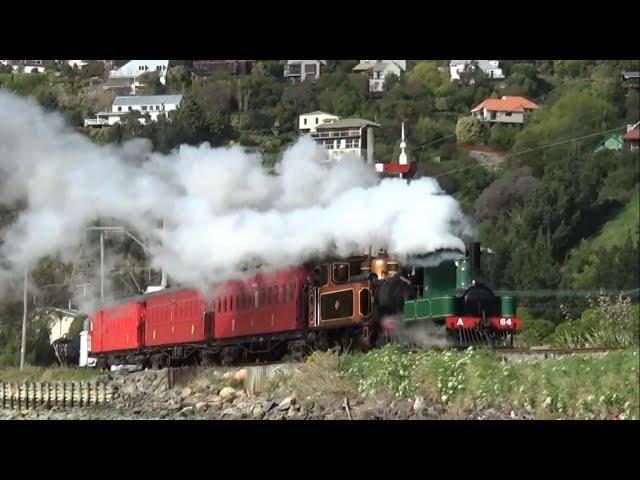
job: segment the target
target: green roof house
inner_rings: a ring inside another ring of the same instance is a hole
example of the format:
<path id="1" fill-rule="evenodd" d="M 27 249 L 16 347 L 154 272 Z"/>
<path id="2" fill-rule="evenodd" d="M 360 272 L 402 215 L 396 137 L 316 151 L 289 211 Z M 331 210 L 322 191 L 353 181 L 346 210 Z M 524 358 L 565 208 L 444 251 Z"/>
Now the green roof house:
<path id="1" fill-rule="evenodd" d="M 622 150 L 623 146 L 623 140 L 622 135 L 613 134 L 606 138 L 602 145 L 598 147 L 595 151 L 596 153 L 605 150 Z"/>

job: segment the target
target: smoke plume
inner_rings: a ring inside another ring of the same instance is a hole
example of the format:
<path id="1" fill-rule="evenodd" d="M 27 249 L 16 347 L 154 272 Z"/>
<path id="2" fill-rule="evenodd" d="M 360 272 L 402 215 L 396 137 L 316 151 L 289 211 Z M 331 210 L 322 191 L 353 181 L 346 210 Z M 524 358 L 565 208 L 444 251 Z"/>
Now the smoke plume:
<path id="1" fill-rule="evenodd" d="M 196 287 L 270 269 L 296 265 L 311 257 L 329 254 L 346 255 L 368 249 L 370 244 L 386 244 L 392 253 L 408 255 L 444 249 L 464 249 L 460 237 L 467 225 L 457 202 L 443 193 L 435 179 L 423 178 L 410 183 L 395 178 L 380 181 L 371 169 L 354 157 L 328 168 L 324 150 L 307 137 L 301 139 L 285 152 L 275 174 L 262 167 L 261 158 L 238 147 L 181 146 L 169 155 L 153 154 L 149 140 L 138 139 L 121 145 L 99 146 L 67 126 L 60 114 L 46 113 L 33 102 L 0 91 L 0 204 L 9 207 L 23 206 L 16 220 L 0 233 L 0 281 L 5 281 L 46 255 L 58 255 L 67 262 L 76 260 L 78 243 L 87 226 L 97 220 L 114 220 L 129 227 L 147 242 L 149 259 L 154 268 L 164 267 L 174 281 Z"/>

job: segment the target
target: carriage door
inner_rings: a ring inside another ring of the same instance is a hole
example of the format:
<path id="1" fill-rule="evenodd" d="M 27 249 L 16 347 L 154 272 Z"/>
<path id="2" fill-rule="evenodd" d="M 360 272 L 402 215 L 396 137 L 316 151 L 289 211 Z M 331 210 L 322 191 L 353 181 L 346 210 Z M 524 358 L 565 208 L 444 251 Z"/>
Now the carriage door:
<path id="1" fill-rule="evenodd" d="M 321 319 L 320 312 L 320 303 L 319 301 L 320 297 L 319 293 L 320 289 L 319 287 L 310 287 L 308 296 L 309 308 L 309 325 L 312 327 L 319 327 Z"/>

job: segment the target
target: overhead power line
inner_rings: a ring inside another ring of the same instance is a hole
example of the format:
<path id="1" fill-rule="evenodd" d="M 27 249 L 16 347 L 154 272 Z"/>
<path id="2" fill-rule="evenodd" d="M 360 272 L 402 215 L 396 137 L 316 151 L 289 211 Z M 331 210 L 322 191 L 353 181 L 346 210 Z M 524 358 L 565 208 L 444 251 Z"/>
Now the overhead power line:
<path id="1" fill-rule="evenodd" d="M 506 155 L 504 159 L 511 158 L 535 151 L 548 148 L 555 146 L 573 142 L 596 136 L 620 130 L 625 129 L 626 125 L 615 128 L 601 131 L 579 137 L 575 137 L 540 146 Z M 474 164 L 445 172 L 433 176 L 433 178 L 437 178 L 446 175 L 466 170 L 471 168 L 483 166 L 475 162 Z"/>

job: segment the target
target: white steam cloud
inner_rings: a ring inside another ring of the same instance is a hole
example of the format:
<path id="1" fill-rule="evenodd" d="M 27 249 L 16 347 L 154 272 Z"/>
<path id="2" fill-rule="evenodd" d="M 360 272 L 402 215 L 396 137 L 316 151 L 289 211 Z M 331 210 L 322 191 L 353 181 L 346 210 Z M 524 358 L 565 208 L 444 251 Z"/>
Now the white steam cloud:
<path id="1" fill-rule="evenodd" d="M 325 152 L 309 138 L 303 138 L 286 151 L 275 175 L 262 167 L 259 156 L 245 152 L 241 147 L 221 148 L 182 146 L 170 155 L 154 154 L 148 140 L 136 140 L 121 146 L 99 146 L 67 127 L 61 116 L 44 112 L 34 103 L 0 91 L 0 205 L 23 207 L 15 222 L 0 233 L 0 280 L 11 278 L 26 265 L 33 265 L 41 256 L 56 254 L 71 262 L 77 257 L 77 246 L 86 226 L 98 219 L 115 219 L 128 225 L 149 242 L 152 267 L 163 267 L 176 282 L 200 286 L 240 276 L 239 267 L 245 266 L 244 275 L 258 268 L 269 269 L 296 265 L 314 256 L 329 254 L 345 255 L 368 248 L 370 244 L 386 244 L 391 252 L 404 255 L 447 249 L 464 249 L 460 236 L 467 225 L 457 202 L 443 193 L 435 179 L 423 178 L 410 183 L 397 179 L 379 181 L 375 173 L 355 157 L 330 168 L 324 165 Z"/>

